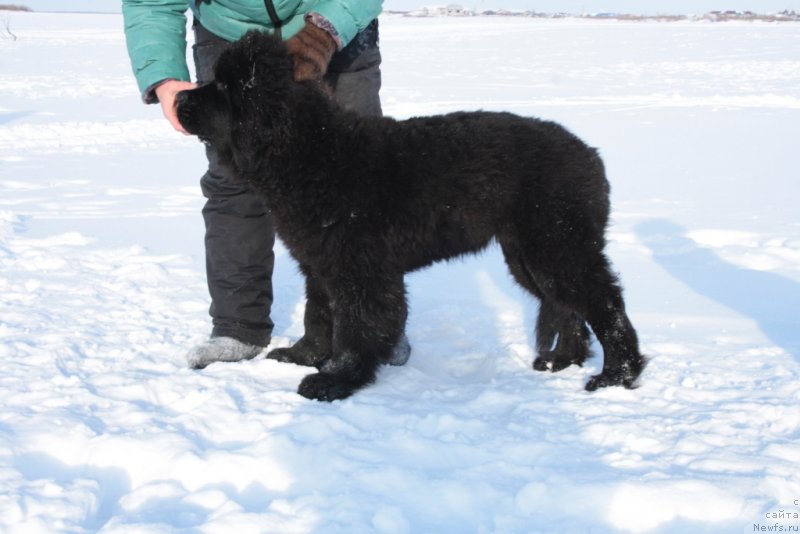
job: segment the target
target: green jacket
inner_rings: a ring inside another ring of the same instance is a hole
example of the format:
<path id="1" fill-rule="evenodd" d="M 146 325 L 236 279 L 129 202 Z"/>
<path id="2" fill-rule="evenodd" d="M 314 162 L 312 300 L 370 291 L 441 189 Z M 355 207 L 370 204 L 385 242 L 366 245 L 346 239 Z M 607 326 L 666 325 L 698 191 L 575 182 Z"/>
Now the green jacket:
<path id="1" fill-rule="evenodd" d="M 195 17 L 211 32 L 227 40 L 235 40 L 251 29 L 274 30 L 263 0 L 122 0 L 126 40 L 132 67 L 140 90 L 144 96 L 146 90 L 158 82 L 170 78 L 186 81 L 190 80 L 186 59 L 186 11 L 190 8 Z M 276 11 L 283 24 L 281 30 L 282 38 L 289 38 L 303 28 L 305 14 L 312 12 L 318 13 L 330 22 L 336 30 L 343 46 L 348 44 L 356 34 L 367 26 L 381 12 L 382 0 L 272 0 Z"/>

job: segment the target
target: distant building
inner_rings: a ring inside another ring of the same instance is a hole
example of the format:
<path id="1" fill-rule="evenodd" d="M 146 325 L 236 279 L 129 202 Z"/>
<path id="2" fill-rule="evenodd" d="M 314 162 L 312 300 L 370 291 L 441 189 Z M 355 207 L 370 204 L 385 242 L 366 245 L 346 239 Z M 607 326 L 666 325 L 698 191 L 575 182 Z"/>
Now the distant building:
<path id="1" fill-rule="evenodd" d="M 432 6 L 424 7 L 408 12 L 409 16 L 425 17 L 446 16 L 470 16 L 474 15 L 474 11 L 464 8 L 462 5 L 454 4 L 443 6 Z"/>
<path id="2" fill-rule="evenodd" d="M 460 5 L 452 4 L 445 7 L 446 15 L 451 16 L 463 16 L 465 13 L 465 9 Z"/>

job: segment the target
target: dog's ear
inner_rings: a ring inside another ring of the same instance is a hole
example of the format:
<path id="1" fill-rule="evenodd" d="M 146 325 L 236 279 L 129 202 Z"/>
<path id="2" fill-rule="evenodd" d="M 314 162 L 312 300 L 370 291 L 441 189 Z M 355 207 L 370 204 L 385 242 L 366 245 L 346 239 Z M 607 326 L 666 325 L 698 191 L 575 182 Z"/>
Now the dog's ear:
<path id="1" fill-rule="evenodd" d="M 292 62 L 281 40 L 266 33 L 251 31 L 229 48 L 220 58 L 217 65 L 216 74 L 218 82 L 222 83 L 228 93 L 231 110 L 231 135 L 235 166 L 244 177 L 257 174 L 260 163 L 266 159 L 282 153 L 288 148 L 292 117 L 289 108 L 289 96 L 292 90 Z"/>

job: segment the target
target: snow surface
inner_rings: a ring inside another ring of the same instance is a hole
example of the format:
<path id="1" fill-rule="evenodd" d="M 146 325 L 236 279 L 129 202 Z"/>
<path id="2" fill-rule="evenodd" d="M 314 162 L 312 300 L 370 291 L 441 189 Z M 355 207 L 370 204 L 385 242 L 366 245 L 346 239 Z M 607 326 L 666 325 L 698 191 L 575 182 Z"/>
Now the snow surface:
<path id="1" fill-rule="evenodd" d="M 800 42 L 797 24 L 628 23 L 572 20 L 382 18 L 386 114 L 403 117 L 465 109 L 506 110 L 560 121 L 602 151 L 612 184 L 614 209 L 609 251 L 626 289 L 628 307 L 650 361 L 638 390 L 611 389 L 588 394 L 582 386 L 602 365 L 601 356 L 555 375 L 532 372 L 532 331 L 537 305 L 511 282 L 497 249 L 409 276 L 411 361 L 402 368 L 382 368 L 377 384 L 342 402 L 309 402 L 294 391 L 307 369 L 263 359 L 190 371 L 183 353 L 208 333 L 198 179 L 203 171 L 202 145 L 171 131 L 156 107 L 141 106 L 128 65 L 119 15 L 3 14 L 18 39 L 0 38 L 0 493 L 0 532 L 365 532 L 394 533 L 643 532 L 753 532 L 780 526 L 800 530 L 800 184 Z M 286 251 L 278 250 L 274 345 L 287 345 L 302 333 L 303 283 Z"/>

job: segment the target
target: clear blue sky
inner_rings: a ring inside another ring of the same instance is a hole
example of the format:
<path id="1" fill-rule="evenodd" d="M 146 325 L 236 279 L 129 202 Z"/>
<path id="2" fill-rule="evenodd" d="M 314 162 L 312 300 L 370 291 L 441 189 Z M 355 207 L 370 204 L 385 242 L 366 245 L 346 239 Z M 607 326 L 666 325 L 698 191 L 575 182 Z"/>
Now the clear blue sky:
<path id="1" fill-rule="evenodd" d="M 457 4 L 470 8 L 487 9 L 535 10 L 541 12 L 566 12 L 571 13 L 614 12 L 638 14 L 678 14 L 703 13 L 714 10 L 748 10 L 761 13 L 778 12 L 786 9 L 800 11 L 800 0 L 467 0 L 437 1 L 415 0 L 384 0 L 384 10 L 407 10 L 423 6 Z M 38 11 L 88 11 L 119 12 L 121 0 L 2 0 L 2 3 L 23 5 Z"/>

